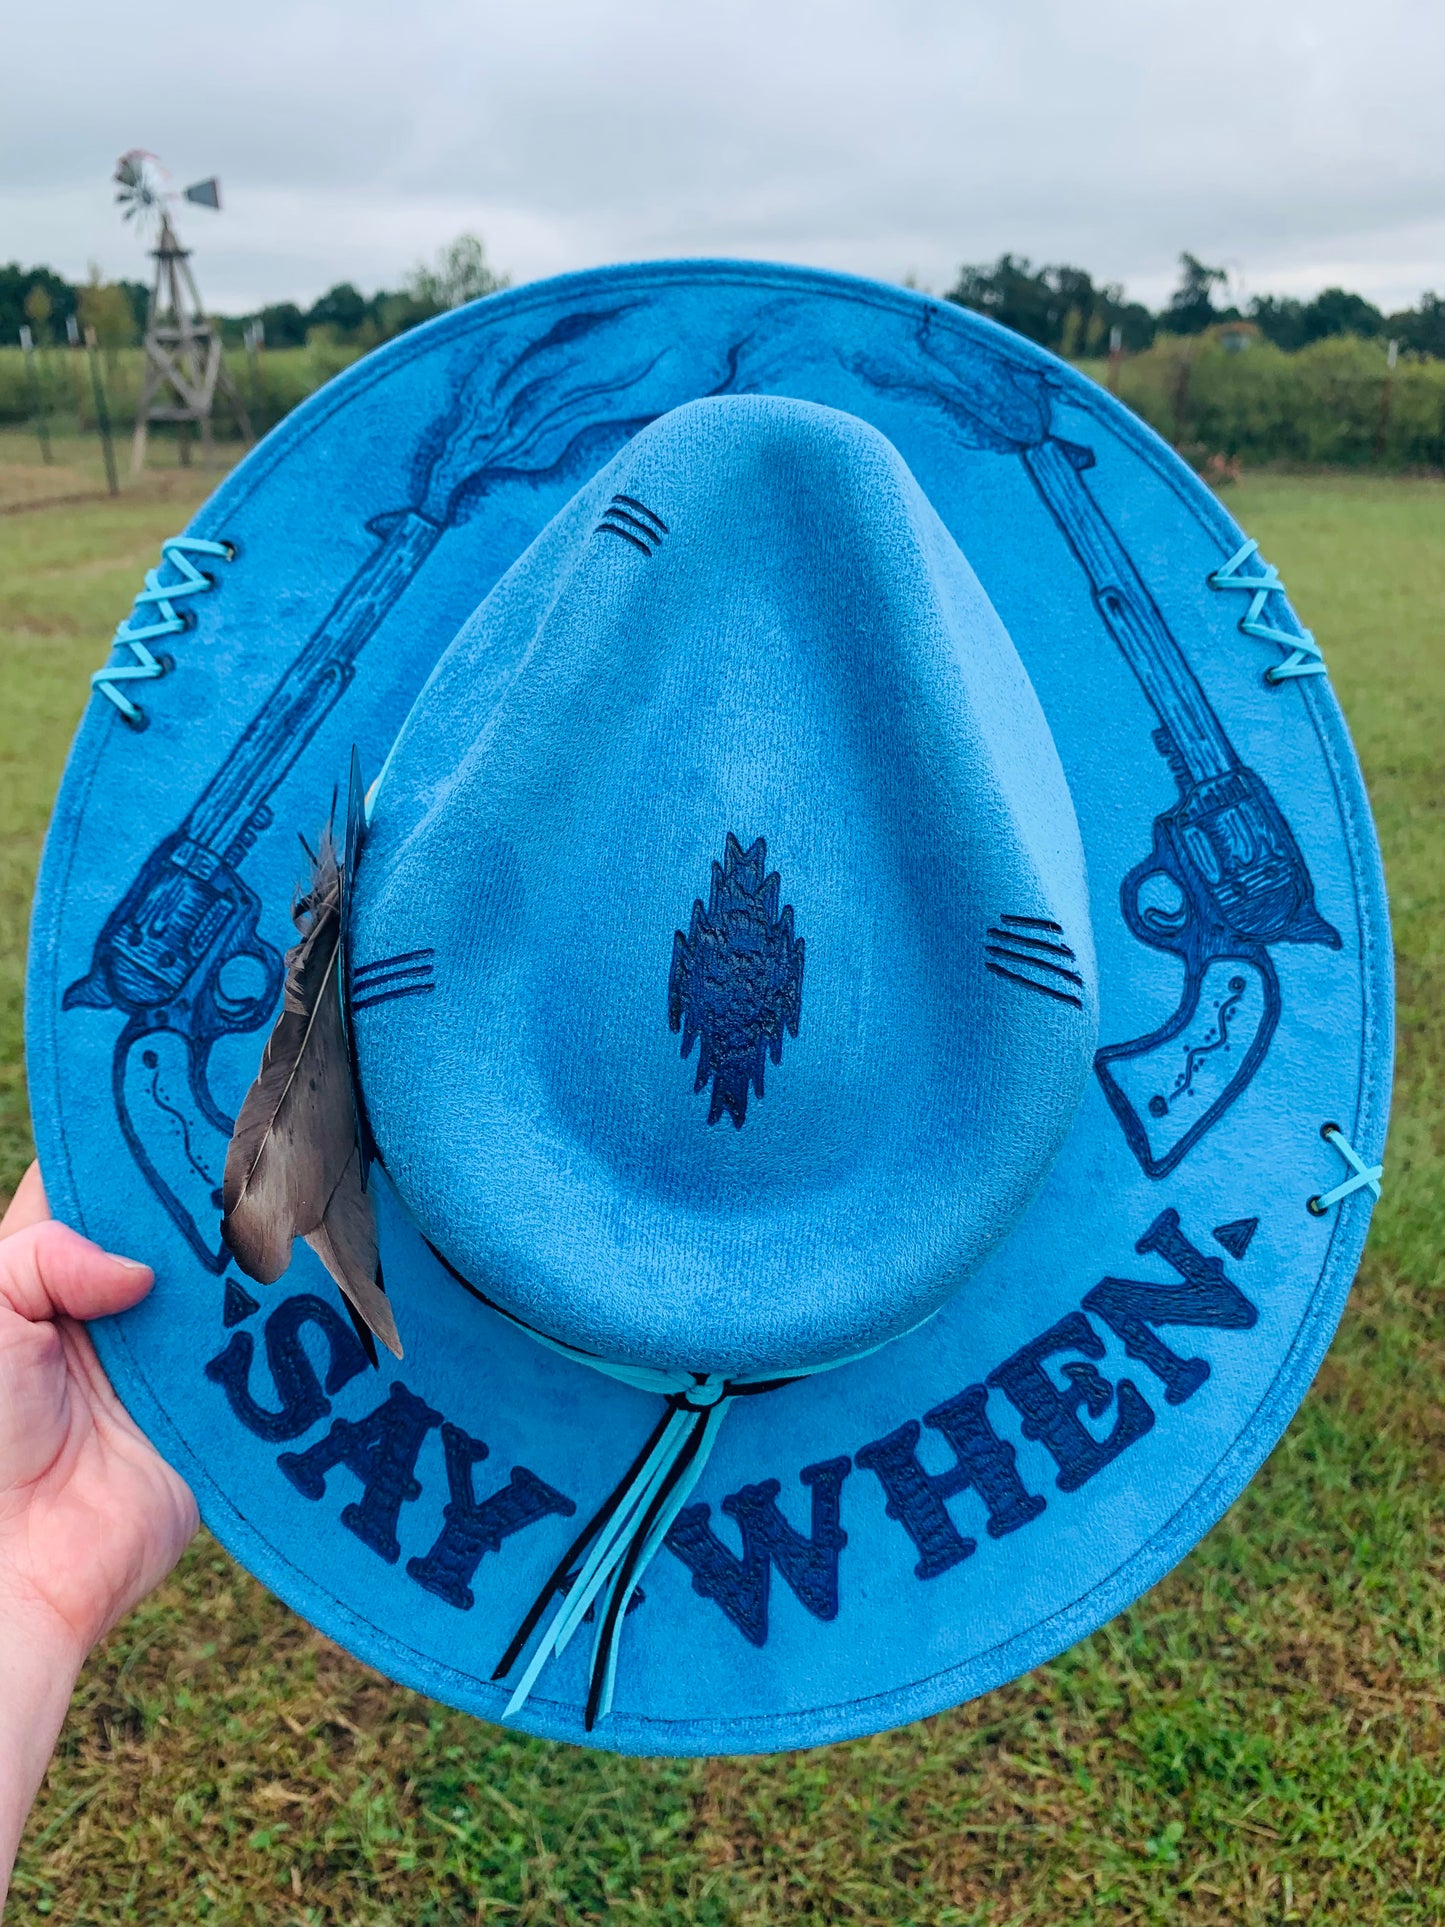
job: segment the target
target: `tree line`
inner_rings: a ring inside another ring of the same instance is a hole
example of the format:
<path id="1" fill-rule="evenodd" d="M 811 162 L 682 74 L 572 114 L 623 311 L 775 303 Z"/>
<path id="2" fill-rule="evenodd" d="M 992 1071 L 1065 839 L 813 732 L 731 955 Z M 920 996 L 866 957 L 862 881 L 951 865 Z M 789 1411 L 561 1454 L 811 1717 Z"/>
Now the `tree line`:
<path id="1" fill-rule="evenodd" d="M 1428 291 L 1414 308 L 1387 314 L 1355 292 L 1328 287 L 1309 301 L 1272 295 L 1253 296 L 1242 308 L 1220 300 L 1229 275 L 1185 251 L 1179 258 L 1180 281 L 1164 308 L 1155 314 L 1142 304 L 1128 302 L 1119 284 L 1096 284 L 1086 270 L 1070 266 L 1035 266 L 1025 257 L 1004 253 L 993 265 L 964 266 L 946 298 L 989 317 L 1067 358 L 1103 354 L 1117 328 L 1120 346 L 1133 353 L 1149 347 L 1158 335 L 1194 336 L 1222 323 L 1243 324 L 1288 353 L 1332 337 L 1393 338 L 1406 350 L 1445 358 L 1445 299 Z"/>
<path id="2" fill-rule="evenodd" d="M 443 312 L 505 287 L 509 281 L 490 267 L 482 240 L 466 233 L 441 250 L 432 262 L 419 264 L 398 291 L 380 290 L 366 297 L 349 281 L 335 285 L 306 309 L 291 301 L 272 304 L 242 316 L 218 316 L 224 343 L 240 347 L 249 328 L 259 321 L 265 345 L 279 348 L 300 347 L 315 339 L 367 349 Z M 65 340 L 70 319 L 83 329 L 93 326 L 103 347 L 124 347 L 141 340 L 150 296 L 147 285 L 129 281 L 105 282 L 95 267 L 85 283 L 72 284 L 48 267 L 25 269 L 13 262 L 0 268 L 0 345 L 14 345 L 21 327 L 27 325 L 38 344 Z"/>
<path id="3" fill-rule="evenodd" d="M 1388 314 L 1353 291 L 1329 287 L 1308 301 L 1286 296 L 1256 295 L 1241 308 L 1224 300 L 1227 272 L 1182 253 L 1179 284 L 1161 311 L 1127 300 L 1120 284 L 1095 281 L 1087 270 L 1069 265 L 1035 265 L 1024 256 L 1004 252 L 992 265 L 964 265 L 945 298 L 985 315 L 1069 359 L 1104 354 L 1116 332 L 1120 347 L 1138 353 L 1162 335 L 1197 335 L 1219 324 L 1236 323 L 1289 353 L 1335 336 L 1396 339 L 1404 350 L 1445 358 L 1445 298 L 1427 291 L 1413 308 Z M 479 238 L 465 234 L 412 272 L 401 288 L 365 295 L 351 282 L 338 283 L 305 309 L 295 302 L 274 303 L 248 315 L 219 317 L 224 341 L 235 347 L 258 321 L 266 346 L 299 347 L 315 339 L 366 350 L 440 313 L 508 285 L 492 268 Z M 0 265 L 0 344 L 14 343 L 22 325 L 41 343 L 64 340 L 69 319 L 95 330 L 103 345 L 117 347 L 138 341 L 145 325 L 148 289 L 135 281 L 104 282 L 95 268 L 86 283 L 72 284 L 50 269 Z"/>

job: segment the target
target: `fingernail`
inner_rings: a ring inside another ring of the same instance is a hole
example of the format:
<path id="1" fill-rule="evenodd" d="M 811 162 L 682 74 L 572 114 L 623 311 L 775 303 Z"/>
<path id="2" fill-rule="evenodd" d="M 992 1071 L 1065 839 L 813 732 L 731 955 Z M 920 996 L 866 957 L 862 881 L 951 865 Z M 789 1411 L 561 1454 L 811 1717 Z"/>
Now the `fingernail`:
<path id="1" fill-rule="evenodd" d="M 127 1269 L 135 1271 L 150 1271 L 151 1267 L 144 1263 L 116 1253 L 106 1253 L 112 1262 Z"/>

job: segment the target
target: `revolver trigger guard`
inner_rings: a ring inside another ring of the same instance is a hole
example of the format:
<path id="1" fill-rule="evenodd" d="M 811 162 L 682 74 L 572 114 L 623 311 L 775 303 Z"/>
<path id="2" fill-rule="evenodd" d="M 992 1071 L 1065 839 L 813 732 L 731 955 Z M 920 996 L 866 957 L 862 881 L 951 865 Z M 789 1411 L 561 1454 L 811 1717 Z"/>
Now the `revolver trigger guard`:
<path id="1" fill-rule="evenodd" d="M 1186 937 L 1190 922 L 1190 905 L 1176 875 L 1154 851 L 1127 873 L 1120 886 L 1121 909 L 1127 926 L 1138 939 L 1154 948 L 1179 949 Z M 1156 877 L 1164 879 L 1180 895 L 1177 909 L 1167 910 L 1155 904 L 1144 904 L 1140 901 L 1144 886 Z"/>
<path id="2" fill-rule="evenodd" d="M 210 999 L 222 1028 L 229 1032 L 243 1032 L 260 1028 L 269 1019 L 281 992 L 284 979 L 284 962 L 279 952 L 258 937 L 237 947 L 218 967 L 208 986 Z M 251 997 L 229 997 L 219 982 L 221 969 L 238 960 L 246 960 L 259 967 L 263 978 L 262 987 Z"/>

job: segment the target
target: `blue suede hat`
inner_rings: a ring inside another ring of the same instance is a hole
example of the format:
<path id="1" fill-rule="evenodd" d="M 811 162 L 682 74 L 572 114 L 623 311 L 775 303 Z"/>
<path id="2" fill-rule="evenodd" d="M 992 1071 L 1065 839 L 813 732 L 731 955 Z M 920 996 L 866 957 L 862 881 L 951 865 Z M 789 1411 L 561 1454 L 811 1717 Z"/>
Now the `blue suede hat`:
<path id="1" fill-rule="evenodd" d="M 1301 1398 L 1336 1325 L 1379 1186 L 1391 1057 L 1390 945 L 1365 791 L 1319 653 L 1271 568 L 1173 453 L 1092 383 L 1027 343 L 951 306 L 868 282 L 775 267 L 686 262 L 583 274 L 489 298 L 371 355 L 285 421 L 164 549 L 96 682 L 56 806 L 32 922 L 27 1048 L 36 1137 L 52 1208 L 92 1237 L 155 1263 L 156 1291 L 95 1335 L 113 1383 L 238 1557 L 317 1626 L 402 1682 L 537 1733 L 649 1754 L 760 1751 L 845 1738 L 932 1713 L 1011 1679 L 1103 1622 L 1175 1563 L 1244 1487 Z M 269 1292 L 239 1274 L 219 1234 L 221 1166 L 279 1000 L 301 850 L 333 812 L 347 820 L 341 996 L 386 1285 L 405 1355 L 373 1367 L 323 1267 L 304 1247 Z"/>

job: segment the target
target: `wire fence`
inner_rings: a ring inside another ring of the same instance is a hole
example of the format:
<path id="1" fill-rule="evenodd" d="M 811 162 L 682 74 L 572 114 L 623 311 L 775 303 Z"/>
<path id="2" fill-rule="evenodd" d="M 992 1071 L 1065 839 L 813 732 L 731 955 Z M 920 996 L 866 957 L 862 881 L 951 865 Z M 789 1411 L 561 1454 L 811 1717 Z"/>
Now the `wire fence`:
<path id="1" fill-rule="evenodd" d="M 100 489 L 113 495 L 131 484 L 131 445 L 145 366 L 141 348 L 106 348 L 81 335 L 62 343 L 40 343 L 25 329 L 16 347 L 0 347 L 0 462 L 8 469 L 35 467 L 48 473 L 50 487 L 39 490 L 41 499 L 67 498 L 83 471 L 88 491 L 95 486 L 94 463 L 100 462 Z M 256 436 L 265 432 L 363 352 L 318 338 L 303 348 L 266 351 L 253 336 L 245 349 L 226 350 L 223 357 Z M 197 434 L 192 423 L 151 423 L 147 469 L 190 466 L 195 456 Z M 212 422 L 218 464 L 230 465 L 246 444 L 234 413 L 219 397 Z M 37 488 L 12 475 L 11 484 L 0 489 L 0 509 L 34 496 Z"/>

